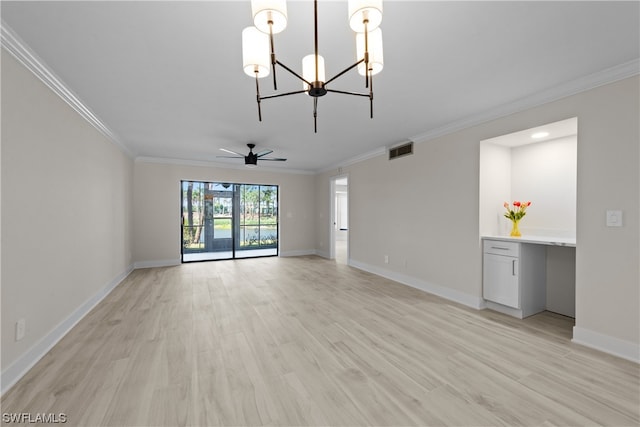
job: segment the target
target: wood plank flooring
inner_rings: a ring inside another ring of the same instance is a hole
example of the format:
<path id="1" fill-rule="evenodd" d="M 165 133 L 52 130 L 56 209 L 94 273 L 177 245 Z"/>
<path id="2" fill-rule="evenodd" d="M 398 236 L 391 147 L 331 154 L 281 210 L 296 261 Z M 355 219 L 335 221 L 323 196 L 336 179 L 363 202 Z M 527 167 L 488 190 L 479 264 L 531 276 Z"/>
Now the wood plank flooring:
<path id="1" fill-rule="evenodd" d="M 640 422 L 640 384 L 639 365 L 570 343 L 573 320 L 547 312 L 521 321 L 490 311 L 476 311 L 351 267 L 317 257 L 271 258 L 188 264 L 175 267 L 136 270 L 103 301 L 2 398 L 2 413 L 66 413 L 69 425 L 101 426 L 336 425 L 576 426 L 581 425 L 638 426 Z"/>

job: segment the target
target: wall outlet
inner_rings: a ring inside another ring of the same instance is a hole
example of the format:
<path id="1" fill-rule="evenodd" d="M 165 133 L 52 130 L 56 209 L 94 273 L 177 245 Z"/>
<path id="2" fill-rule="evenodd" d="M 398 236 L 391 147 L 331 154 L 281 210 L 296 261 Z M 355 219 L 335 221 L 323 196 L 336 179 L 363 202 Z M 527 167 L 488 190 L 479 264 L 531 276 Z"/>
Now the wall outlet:
<path id="1" fill-rule="evenodd" d="M 20 319 L 16 322 L 15 327 L 15 340 L 18 341 L 22 340 L 24 338 L 25 334 L 26 327 L 26 323 L 25 319 Z"/>
<path id="2" fill-rule="evenodd" d="M 388 255 L 384 255 L 384 263 L 387 264 L 389 263 L 389 257 Z"/>

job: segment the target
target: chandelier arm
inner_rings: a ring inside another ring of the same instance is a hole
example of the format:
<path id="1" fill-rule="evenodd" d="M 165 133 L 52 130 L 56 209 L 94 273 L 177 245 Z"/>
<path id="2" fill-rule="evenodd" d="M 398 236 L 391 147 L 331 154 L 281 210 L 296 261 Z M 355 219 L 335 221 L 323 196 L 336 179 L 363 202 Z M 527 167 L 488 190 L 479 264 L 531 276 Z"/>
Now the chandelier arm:
<path id="1" fill-rule="evenodd" d="M 260 123 L 262 121 L 261 108 L 261 99 L 259 88 L 259 82 L 258 73 L 256 70 L 255 74 L 256 90 L 256 97 L 258 109 L 258 114 Z"/>
<path id="2" fill-rule="evenodd" d="M 369 68 L 367 73 L 369 77 L 368 76 L 369 82 L 369 89 L 370 109 L 370 118 L 373 119 L 373 73 L 371 68 Z"/>
<path id="3" fill-rule="evenodd" d="M 346 91 L 330 89 L 326 89 L 328 93 L 329 92 L 338 93 L 342 94 L 358 96 L 371 98 L 372 96 L 372 94 L 366 93 L 359 93 Z"/>
<path id="4" fill-rule="evenodd" d="M 295 91 L 279 94 L 270 95 L 261 97 L 260 99 L 262 100 L 267 99 L 280 97 L 297 94 L 299 93 L 303 93 L 308 92 L 305 90 L 298 90 L 300 91 Z"/>
<path id="5" fill-rule="evenodd" d="M 271 61 L 271 65 L 273 76 L 273 80 L 274 90 L 277 90 L 276 73 L 276 59 L 274 46 L 273 29 L 273 22 L 269 20 L 269 35 L 270 39 Z"/>
<path id="6" fill-rule="evenodd" d="M 299 79 L 304 82 L 308 85 L 311 86 L 311 83 L 309 82 L 301 76 L 287 66 L 280 62 L 281 61 L 276 60 L 276 64 L 280 65 L 282 67 L 289 72 Z"/>
<path id="7" fill-rule="evenodd" d="M 363 58 L 345 69 L 330 79 L 326 82 L 325 81 L 325 86 L 331 82 L 332 81 L 338 78 L 347 72 L 356 67 L 360 64 L 366 60 Z"/>
<path id="8" fill-rule="evenodd" d="M 368 38 L 368 18 L 363 21 L 364 25 L 364 38 L 365 50 L 364 54 L 365 70 L 368 70 L 369 66 Z M 365 88 L 369 88 L 369 80 L 370 78 L 368 72 L 365 71 Z"/>
<path id="9" fill-rule="evenodd" d="M 319 81 L 319 72 L 318 55 L 319 57 L 318 50 L 318 21 L 317 0 L 314 0 L 314 42 L 315 64 L 315 81 Z"/>
<path id="10" fill-rule="evenodd" d="M 314 122 L 314 133 L 317 133 L 317 103 L 318 99 L 316 96 L 314 99 L 314 108 L 313 112 Z"/>

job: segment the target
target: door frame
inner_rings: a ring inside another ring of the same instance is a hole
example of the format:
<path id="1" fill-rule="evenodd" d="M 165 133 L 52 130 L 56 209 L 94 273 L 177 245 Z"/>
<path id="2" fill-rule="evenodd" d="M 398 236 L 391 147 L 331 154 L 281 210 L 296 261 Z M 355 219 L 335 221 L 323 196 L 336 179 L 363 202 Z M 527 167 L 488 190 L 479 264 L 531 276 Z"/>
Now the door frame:
<path id="1" fill-rule="evenodd" d="M 336 239 L 336 228 L 338 219 L 336 216 L 336 204 L 337 192 L 336 181 L 343 179 L 347 179 L 347 187 L 349 187 L 349 173 L 344 173 L 342 174 L 331 177 L 330 182 L 330 205 L 329 226 L 330 230 L 329 237 L 329 259 L 335 259 L 336 253 L 335 245 Z M 348 189 L 346 202 L 347 204 L 348 219 L 349 229 L 351 224 L 350 217 L 350 192 Z M 347 263 L 349 260 L 350 236 L 350 232 L 347 233 Z"/>

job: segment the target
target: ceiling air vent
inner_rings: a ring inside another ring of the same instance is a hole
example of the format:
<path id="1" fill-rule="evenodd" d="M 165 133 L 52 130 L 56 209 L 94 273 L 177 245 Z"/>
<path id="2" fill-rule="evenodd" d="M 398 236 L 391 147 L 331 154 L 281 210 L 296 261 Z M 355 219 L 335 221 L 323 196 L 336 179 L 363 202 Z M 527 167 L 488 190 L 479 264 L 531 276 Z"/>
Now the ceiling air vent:
<path id="1" fill-rule="evenodd" d="M 389 150 L 389 160 L 395 159 L 404 156 L 413 154 L 413 141 L 409 141 L 409 142 L 399 146 L 394 147 Z"/>

